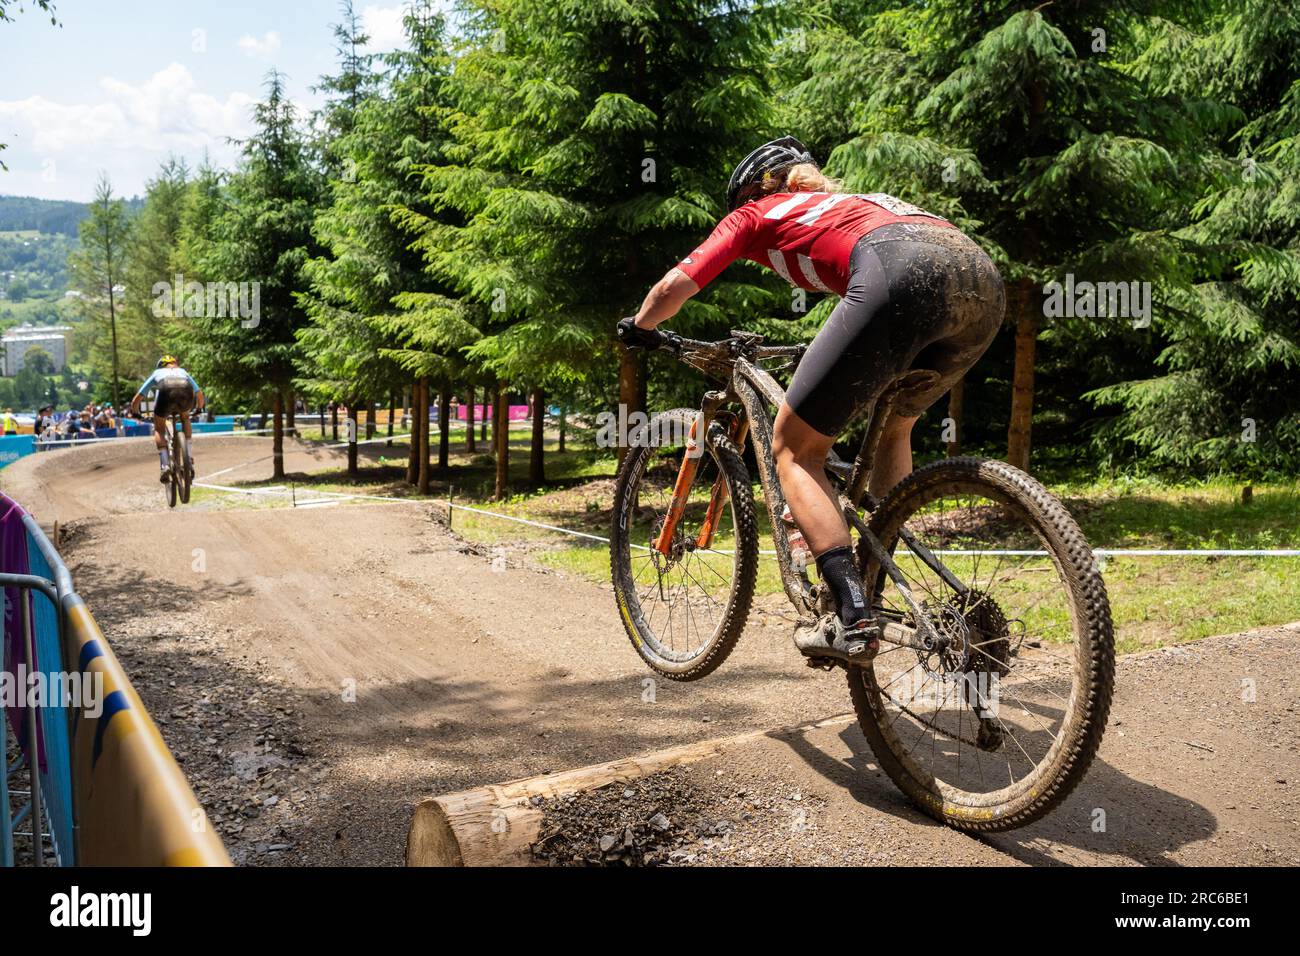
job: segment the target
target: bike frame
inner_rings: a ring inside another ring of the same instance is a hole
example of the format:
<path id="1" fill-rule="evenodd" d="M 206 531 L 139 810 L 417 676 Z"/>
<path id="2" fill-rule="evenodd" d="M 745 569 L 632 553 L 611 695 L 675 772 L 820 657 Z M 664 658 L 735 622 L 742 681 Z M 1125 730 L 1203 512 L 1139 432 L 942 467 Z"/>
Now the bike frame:
<path id="1" fill-rule="evenodd" d="M 698 470 L 699 442 L 707 440 L 709 428 L 725 406 L 739 405 L 742 415 L 732 421 L 729 434 L 739 451 L 752 435 L 760 482 L 769 514 L 781 578 L 789 601 L 806 618 L 814 618 L 829 607 L 819 607 L 822 595 L 811 584 L 805 572 L 794 567 L 784 513 L 787 504 L 777 476 L 772 446 L 772 421 L 766 408 L 780 408 L 786 393 L 770 372 L 757 363 L 772 358 L 788 358 L 792 369 L 802 356 L 806 346 L 762 346 L 762 336 L 733 330 L 731 339 L 710 343 L 680 339 L 680 360 L 708 375 L 728 381 L 725 391 L 707 391 L 689 437 L 687 451 L 679 470 L 669 511 L 653 547 L 667 555 Z M 866 434 L 853 462 L 846 462 L 831 450 L 825 466 L 833 485 L 842 486 L 841 503 L 846 521 L 860 534 L 872 557 L 888 573 L 918 624 L 914 629 L 894 620 L 882 621 L 882 637 L 891 643 L 931 650 L 940 640 L 929 615 L 913 597 L 905 576 L 859 512 L 872 512 L 878 503 L 868 492 L 869 477 L 885 424 L 898 392 L 910 382 L 907 375 L 887 388 L 872 411 Z M 911 551 L 960 595 L 968 588 L 904 528 L 898 535 Z M 709 546 L 726 500 L 725 481 L 721 474 L 715 481 L 697 545 Z"/>

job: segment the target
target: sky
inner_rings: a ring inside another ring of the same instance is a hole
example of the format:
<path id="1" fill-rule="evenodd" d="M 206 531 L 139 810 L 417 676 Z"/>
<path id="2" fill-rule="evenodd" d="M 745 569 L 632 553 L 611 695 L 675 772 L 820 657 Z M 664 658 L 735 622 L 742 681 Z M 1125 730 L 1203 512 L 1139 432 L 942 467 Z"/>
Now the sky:
<path id="1" fill-rule="evenodd" d="M 9 144 L 0 157 L 10 169 L 0 172 L 0 194 L 86 201 L 92 198 L 100 172 L 108 174 L 117 196 L 143 195 L 145 184 L 170 155 L 196 166 L 207 154 L 216 165 L 231 166 L 239 150 L 228 141 L 249 134 L 252 106 L 261 96 L 266 74 L 273 67 L 285 74 L 289 97 L 304 112 L 318 106 L 322 99 L 309 88 L 337 68 L 331 25 L 340 18 L 337 0 L 57 0 L 58 28 L 29 1 L 12 22 L 0 23 L 0 141 Z M 401 43 L 401 3 L 353 1 L 377 52 L 389 51 Z"/>

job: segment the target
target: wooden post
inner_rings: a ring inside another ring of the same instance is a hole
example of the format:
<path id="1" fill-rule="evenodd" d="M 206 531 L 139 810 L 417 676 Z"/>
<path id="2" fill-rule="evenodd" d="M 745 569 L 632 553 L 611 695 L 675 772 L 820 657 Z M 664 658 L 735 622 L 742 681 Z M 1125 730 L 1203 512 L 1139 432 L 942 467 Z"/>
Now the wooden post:
<path id="1" fill-rule="evenodd" d="M 283 414 L 283 397 L 278 388 L 274 395 L 273 416 L 273 478 L 278 479 L 283 479 L 285 474 L 283 450 L 284 427 Z"/>
<path id="2" fill-rule="evenodd" d="M 429 424 L 428 420 L 429 398 L 429 386 L 427 377 L 422 377 L 417 388 L 419 398 L 416 410 L 416 418 L 420 424 L 420 431 L 418 473 L 419 477 L 418 490 L 421 495 L 429 494 L 430 483 L 429 464 Z"/>
<path id="3" fill-rule="evenodd" d="M 1039 327 L 1036 301 L 1031 280 L 1021 280 L 1016 291 L 1016 303 L 1017 307 L 1014 366 L 1012 388 L 1012 403 L 1008 435 L 1007 462 L 1023 470 L 1028 470 L 1030 461 L 1036 351 L 1036 341 Z"/>
<path id="4" fill-rule="evenodd" d="M 545 391 L 539 387 L 532 390 L 532 412 L 533 416 L 530 453 L 530 465 L 529 470 L 530 482 L 535 485 L 545 484 L 544 454 Z"/>
<path id="5" fill-rule="evenodd" d="M 408 457 L 407 483 L 414 486 L 418 484 L 419 431 L 415 413 L 415 406 L 418 401 L 418 380 L 412 387 L 409 394 L 410 402 L 410 410 L 409 414 L 410 430 L 409 439 L 410 445 Z"/>
<path id="6" fill-rule="evenodd" d="M 799 737 L 814 729 L 854 722 L 852 715 L 841 715 L 806 726 L 778 731 L 759 731 L 681 746 L 646 755 L 424 799 L 417 804 L 408 833 L 406 856 L 407 866 L 524 866 L 532 864 L 531 847 L 540 832 L 545 810 L 532 804 L 532 798 L 553 799 L 630 781 L 677 766 L 683 766 L 717 756 L 762 737 Z"/>
<path id="7" fill-rule="evenodd" d="M 449 387 L 445 384 L 439 390 L 439 427 L 438 467 L 440 474 L 446 475 L 449 468 L 450 399 L 451 395 Z"/>
<path id="8" fill-rule="evenodd" d="M 467 406 L 466 419 L 467 423 L 466 440 L 466 454 L 474 454 L 476 450 L 475 435 L 475 404 L 476 388 L 472 384 L 467 387 Z"/>
<path id="9" fill-rule="evenodd" d="M 495 393 L 495 409 L 493 424 L 493 432 L 496 460 L 494 499 L 501 500 L 506 496 L 508 481 L 509 431 L 509 396 L 505 381 L 498 381 Z"/>
<path id="10" fill-rule="evenodd" d="M 358 423 L 357 404 L 355 400 L 350 400 L 347 406 L 347 472 L 350 478 L 356 479 L 358 472 Z"/>
<path id="11" fill-rule="evenodd" d="M 639 356 L 625 347 L 619 346 L 620 351 L 619 380 L 619 402 L 626 410 L 627 420 L 638 409 L 642 391 L 640 379 L 642 371 Z M 626 443 L 620 441 L 618 448 L 618 460 L 621 465 L 627 451 Z M 619 421 L 624 420 L 623 415 L 619 414 Z"/>

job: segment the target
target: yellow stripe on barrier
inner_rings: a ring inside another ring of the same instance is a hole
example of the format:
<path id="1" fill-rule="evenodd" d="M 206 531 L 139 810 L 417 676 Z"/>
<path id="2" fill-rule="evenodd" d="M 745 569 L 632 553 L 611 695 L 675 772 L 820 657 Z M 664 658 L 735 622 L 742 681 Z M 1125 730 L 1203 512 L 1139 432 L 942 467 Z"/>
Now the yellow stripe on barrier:
<path id="1" fill-rule="evenodd" d="M 83 663 L 83 673 L 92 680 L 100 674 L 103 682 L 102 711 L 97 718 L 78 710 L 73 729 L 72 757 L 79 865 L 154 866 L 230 866 L 230 859 L 155 725 L 88 609 L 77 600 L 68 606 L 66 638 L 69 661 Z"/>

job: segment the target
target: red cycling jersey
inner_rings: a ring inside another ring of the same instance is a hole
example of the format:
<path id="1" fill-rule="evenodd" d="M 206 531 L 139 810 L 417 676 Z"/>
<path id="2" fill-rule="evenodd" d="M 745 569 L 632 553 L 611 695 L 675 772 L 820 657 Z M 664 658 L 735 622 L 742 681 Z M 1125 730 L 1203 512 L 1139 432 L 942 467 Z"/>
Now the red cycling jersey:
<path id="1" fill-rule="evenodd" d="M 878 228 L 893 223 L 919 221 L 952 228 L 950 223 L 915 206 L 882 193 L 865 195 L 817 192 L 776 193 L 741 206 L 723 219 L 704 243 L 676 266 L 702 289 L 737 258 L 745 258 L 772 268 L 791 284 L 811 291 L 832 292 L 842 297 L 847 289 L 849 258 L 856 241 Z"/>

